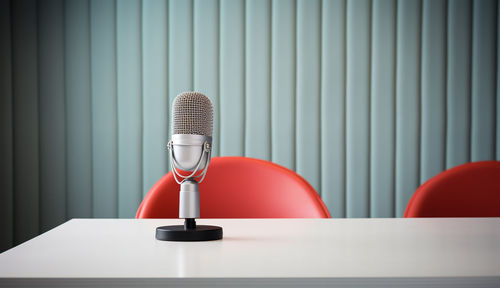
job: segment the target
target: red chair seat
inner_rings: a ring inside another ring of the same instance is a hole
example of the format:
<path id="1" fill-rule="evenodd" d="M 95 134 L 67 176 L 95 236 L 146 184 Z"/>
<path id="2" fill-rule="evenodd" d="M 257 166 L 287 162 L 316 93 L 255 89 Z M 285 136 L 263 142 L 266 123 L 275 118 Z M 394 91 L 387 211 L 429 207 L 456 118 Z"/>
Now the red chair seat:
<path id="1" fill-rule="evenodd" d="M 211 161 L 205 180 L 199 185 L 200 195 L 200 218 L 329 218 L 330 214 L 319 196 L 312 186 L 300 176 L 291 170 L 268 161 L 242 157 L 214 157 Z M 178 218 L 179 192 L 180 187 L 174 180 L 172 172 L 169 172 L 154 185 L 141 204 L 135 218 Z"/>
<path id="2" fill-rule="evenodd" d="M 500 217 L 500 161 L 484 161 L 464 164 L 445 171 L 432 178 L 418 188 L 408 203 L 404 217 Z"/>

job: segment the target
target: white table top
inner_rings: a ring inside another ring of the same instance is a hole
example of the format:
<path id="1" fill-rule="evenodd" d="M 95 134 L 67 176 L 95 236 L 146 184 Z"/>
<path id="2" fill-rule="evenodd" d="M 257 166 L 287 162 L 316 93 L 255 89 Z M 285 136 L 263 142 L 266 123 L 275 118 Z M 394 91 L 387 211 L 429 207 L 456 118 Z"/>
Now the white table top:
<path id="1" fill-rule="evenodd" d="M 159 285 L 184 279 L 195 280 L 188 285 L 196 286 L 196 279 L 268 279 L 267 284 L 273 284 L 272 279 L 294 278 L 298 280 L 317 279 L 316 284 L 335 283 L 335 279 L 345 281 L 352 279 L 386 279 L 412 279 L 410 283 L 423 279 L 429 283 L 432 279 L 463 280 L 480 281 L 487 286 L 500 287 L 500 218 L 430 218 L 424 219 L 198 219 L 197 223 L 223 226 L 224 238 L 218 241 L 202 242 L 164 242 L 155 239 L 155 227 L 183 223 L 180 219 L 75 219 L 5 252 L 0 255 L 0 284 L 17 283 L 8 281 L 32 280 L 31 285 L 39 283 L 33 280 L 77 279 L 98 285 L 99 279 L 106 281 L 123 278 L 132 279 L 148 279 Z M 379 282 L 365 281 L 366 287 Z"/>

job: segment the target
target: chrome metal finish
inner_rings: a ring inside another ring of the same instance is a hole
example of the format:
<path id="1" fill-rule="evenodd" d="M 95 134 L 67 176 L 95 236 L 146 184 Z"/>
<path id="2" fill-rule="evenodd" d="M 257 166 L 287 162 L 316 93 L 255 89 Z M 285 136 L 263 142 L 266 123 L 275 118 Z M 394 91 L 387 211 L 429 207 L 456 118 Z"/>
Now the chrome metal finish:
<path id="1" fill-rule="evenodd" d="M 177 183 L 181 184 L 184 181 L 178 179 L 192 179 L 200 183 L 204 180 L 211 158 L 211 137 L 199 135 L 194 135 L 176 134 L 172 136 L 172 140 L 168 144 L 168 149 L 170 150 L 171 166 L 173 172 L 174 178 Z M 183 175 L 178 170 L 193 172 L 189 175 Z M 203 171 L 197 175 L 194 175 L 201 169 Z"/>
<path id="2" fill-rule="evenodd" d="M 205 143 L 209 144 L 211 149 L 212 137 L 200 135 L 180 134 L 172 134 L 171 146 L 173 150 L 175 158 L 174 157 L 175 163 L 177 168 L 184 171 L 195 171 L 199 163 L 199 167 L 204 167 L 210 159 L 208 159 L 206 153 L 204 153 L 206 148 Z"/>
<path id="3" fill-rule="evenodd" d="M 192 179 L 185 179 L 181 184 L 179 203 L 179 218 L 200 218 L 199 199 L 199 195 L 198 182 Z"/>

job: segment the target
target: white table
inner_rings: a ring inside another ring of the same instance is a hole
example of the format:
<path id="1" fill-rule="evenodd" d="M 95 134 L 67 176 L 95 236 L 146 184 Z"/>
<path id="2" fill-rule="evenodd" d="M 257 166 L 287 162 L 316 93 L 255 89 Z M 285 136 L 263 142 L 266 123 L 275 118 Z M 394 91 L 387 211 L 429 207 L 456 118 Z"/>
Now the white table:
<path id="1" fill-rule="evenodd" d="M 74 219 L 21 245 L 0 254 L 0 286 L 101 286 L 108 287 L 163 286 L 202 287 L 315 286 L 385 287 L 389 285 L 411 287 L 423 285 L 453 287 L 500 287 L 500 218 L 466 219 L 435 219 L 200 219 L 198 223 L 224 226 L 224 240 L 208 242 L 164 242 L 155 240 L 155 226 L 181 224 L 182 220 L 170 219 L 166 220 L 158 219 L 137 220 L 133 219 Z"/>

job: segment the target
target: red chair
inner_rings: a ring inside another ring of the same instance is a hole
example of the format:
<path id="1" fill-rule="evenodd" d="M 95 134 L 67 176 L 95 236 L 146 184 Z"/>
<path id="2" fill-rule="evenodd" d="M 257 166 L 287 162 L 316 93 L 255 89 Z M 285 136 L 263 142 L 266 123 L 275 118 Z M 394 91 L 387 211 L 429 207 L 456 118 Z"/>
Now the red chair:
<path id="1" fill-rule="evenodd" d="M 200 218 L 329 218 L 330 214 L 320 197 L 311 185 L 303 178 L 291 170 L 268 161 L 242 157 L 213 157 L 209 166 L 206 177 L 199 187 L 200 193 Z M 178 218 L 179 192 L 180 187 L 174 180 L 172 172 L 169 172 L 154 185 L 142 202 L 136 214 L 136 218 Z"/>
<path id="2" fill-rule="evenodd" d="M 445 171 L 432 178 L 418 188 L 410 200 L 405 211 L 404 217 L 500 217 L 500 161 L 485 161 L 464 164 Z"/>

